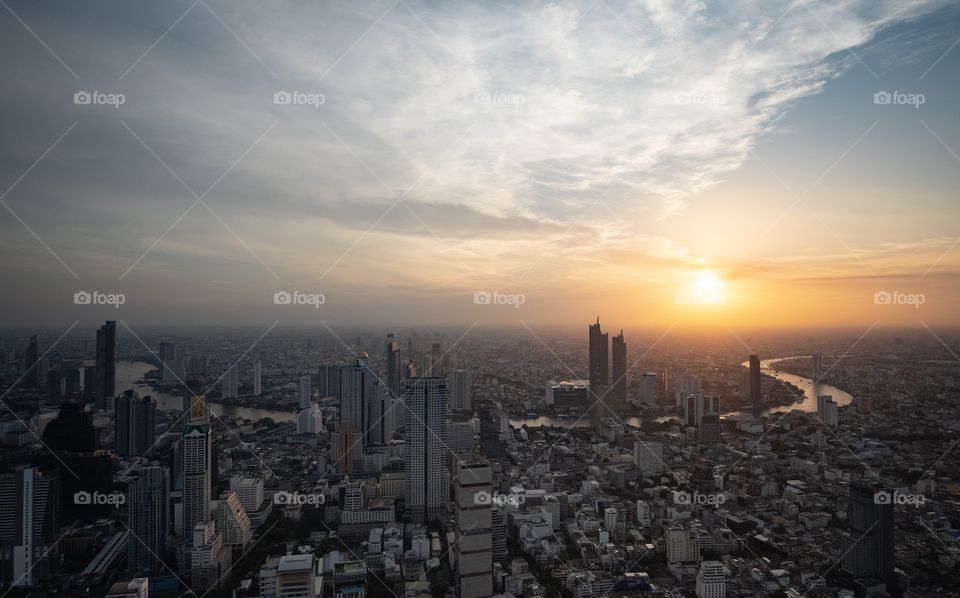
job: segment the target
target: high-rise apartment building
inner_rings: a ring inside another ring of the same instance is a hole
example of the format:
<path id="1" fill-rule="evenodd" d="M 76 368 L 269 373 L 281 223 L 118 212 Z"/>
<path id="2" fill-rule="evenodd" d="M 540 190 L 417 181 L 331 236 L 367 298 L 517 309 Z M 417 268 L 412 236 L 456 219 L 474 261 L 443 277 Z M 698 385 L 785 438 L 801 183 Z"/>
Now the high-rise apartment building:
<path id="1" fill-rule="evenodd" d="M 163 569 L 163 565 L 157 558 L 165 553 L 168 536 L 171 530 L 169 499 L 169 471 L 167 467 L 157 464 L 151 464 L 137 469 L 128 487 L 128 523 L 132 536 L 128 542 L 128 569 L 131 575 L 159 575 Z"/>
<path id="2" fill-rule="evenodd" d="M 400 355 L 397 341 L 392 333 L 387 334 L 385 349 L 386 369 L 386 384 L 389 391 L 393 397 L 399 397 L 401 392 L 401 368 Z"/>
<path id="3" fill-rule="evenodd" d="M 217 502 L 216 517 L 216 528 L 223 538 L 224 545 L 232 548 L 236 554 L 240 554 L 251 538 L 251 523 L 242 502 L 237 493 L 231 490 L 222 492 Z"/>
<path id="4" fill-rule="evenodd" d="M 756 354 L 749 355 L 749 371 L 750 395 L 751 403 L 754 408 L 758 408 L 761 404 L 762 400 L 761 389 L 761 365 L 759 356 Z"/>
<path id="5" fill-rule="evenodd" d="M 184 427 L 181 444 L 184 482 L 183 487 L 183 529 L 190 539 L 197 523 L 204 524 L 209 521 L 209 509 L 211 486 L 211 469 L 212 449 L 208 418 L 205 402 L 202 396 L 193 397 L 188 423 Z"/>
<path id="6" fill-rule="evenodd" d="M 108 321 L 97 331 L 96 340 L 96 353 L 95 386 L 94 393 L 97 404 L 105 408 L 112 408 L 112 402 L 116 394 L 116 367 L 117 359 L 116 336 L 116 321 Z"/>
<path id="7" fill-rule="evenodd" d="M 407 478 L 407 509 L 413 521 L 426 521 L 434 518 L 446 510 L 449 497 L 449 473 L 446 468 L 447 453 L 442 440 L 446 433 L 446 380 L 440 377 L 410 379 L 404 396 L 405 410 L 405 438 L 406 442 L 405 459 Z"/>
<path id="8" fill-rule="evenodd" d="M 642 475 L 649 476 L 657 474 L 662 471 L 663 463 L 663 444 L 656 441 L 645 441 L 637 440 L 634 444 L 634 450 L 635 464 Z"/>
<path id="9" fill-rule="evenodd" d="M 458 411 L 472 411 L 472 375 L 468 370 L 458 369 L 448 373 L 447 378 L 447 385 L 450 401 L 450 409 Z"/>
<path id="10" fill-rule="evenodd" d="M 47 475 L 35 467 L 24 467 L 10 474 L 0 475 L 0 527 L 0 587 L 33 586 L 47 574 L 49 559 L 60 523 L 57 497 L 59 492 L 56 476 Z"/>
<path id="11" fill-rule="evenodd" d="M 714 560 L 710 560 L 701 562 L 697 575 L 696 582 L 696 596 L 699 598 L 726 598 L 724 570 L 722 562 Z"/>
<path id="12" fill-rule="evenodd" d="M 301 375 L 298 382 L 298 404 L 300 409 L 308 409 L 311 404 L 312 389 L 311 386 L 311 376 Z"/>
<path id="13" fill-rule="evenodd" d="M 847 519 L 850 531 L 844 534 L 844 544 L 842 554 L 842 570 L 855 578 L 876 577 L 889 583 L 895 577 L 895 510 L 892 491 L 881 488 L 859 483 L 851 485 Z"/>
<path id="14" fill-rule="evenodd" d="M 156 402 L 148 396 L 142 398 L 130 388 L 116 398 L 114 408 L 115 440 L 115 451 L 118 456 L 142 456 L 153 447 L 156 440 Z"/>
<path id="15" fill-rule="evenodd" d="M 254 363 L 253 382 L 253 392 L 254 396 L 260 396 L 262 392 L 262 371 L 261 360 L 257 359 Z"/>
<path id="16" fill-rule="evenodd" d="M 602 332 L 598 316 L 596 323 L 589 325 L 589 384 L 591 408 L 591 422 L 594 428 L 599 427 L 600 420 L 608 415 L 605 402 L 609 381 L 609 365 L 608 334 Z"/>
<path id="17" fill-rule="evenodd" d="M 456 537 L 455 549 L 457 596 L 461 598 L 486 598 L 493 595 L 492 574 L 492 520 L 491 516 L 492 494 L 492 470 L 488 462 L 480 461 L 472 463 L 458 462 L 456 477 L 456 517 L 455 521 Z"/>
<path id="18" fill-rule="evenodd" d="M 612 360 L 611 397 L 608 406 L 614 413 L 619 414 L 625 409 L 627 401 L 627 351 L 626 344 L 622 329 L 620 335 L 613 337 L 612 348 Z"/>
<path id="19" fill-rule="evenodd" d="M 238 389 L 238 374 L 236 364 L 229 367 L 223 374 L 221 381 L 221 398 L 236 398 L 239 396 Z"/>

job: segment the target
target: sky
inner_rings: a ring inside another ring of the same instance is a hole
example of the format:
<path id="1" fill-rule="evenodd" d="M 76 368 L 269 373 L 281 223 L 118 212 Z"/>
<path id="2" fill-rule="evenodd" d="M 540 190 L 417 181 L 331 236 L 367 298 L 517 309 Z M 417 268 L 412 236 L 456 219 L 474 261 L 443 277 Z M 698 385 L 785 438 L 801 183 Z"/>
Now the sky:
<path id="1" fill-rule="evenodd" d="M 585 323 L 600 314 L 614 326 L 779 327 L 957 326 L 960 258 L 960 118 L 960 7 L 956 2 L 903 0 L 554 2 L 257 2 L 214 0 L 51 3 L 5 0 L 0 7 L 0 258 L 4 287 L 0 325 L 51 325 L 108 318 L 153 325 L 312 323 L 421 325 Z"/>

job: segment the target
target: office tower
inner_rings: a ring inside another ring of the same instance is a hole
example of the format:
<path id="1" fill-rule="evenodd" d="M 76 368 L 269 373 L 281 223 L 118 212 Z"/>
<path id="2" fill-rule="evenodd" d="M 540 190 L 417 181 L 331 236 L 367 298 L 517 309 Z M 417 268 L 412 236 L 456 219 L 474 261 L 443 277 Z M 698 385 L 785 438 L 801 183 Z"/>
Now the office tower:
<path id="1" fill-rule="evenodd" d="M 251 538 L 251 523 L 242 502 L 236 492 L 228 490 L 222 492 L 217 502 L 216 519 L 216 529 L 222 534 L 224 545 L 232 548 L 236 554 L 240 554 Z"/>
<path id="2" fill-rule="evenodd" d="M 434 518 L 446 509 L 449 498 L 449 474 L 445 465 L 447 452 L 442 441 L 446 433 L 446 383 L 442 377 L 413 378 L 407 387 L 404 398 L 406 410 L 405 431 L 406 448 L 405 453 L 405 470 L 408 476 L 407 509 L 413 521 L 427 521 Z"/>
<path id="3" fill-rule="evenodd" d="M 488 462 L 482 461 L 471 463 L 457 462 L 456 507 L 456 541 L 455 548 L 457 595 L 461 598 L 487 598 L 493 595 L 492 578 L 492 537 L 491 500 L 484 500 L 492 497 L 492 471 Z"/>
<path id="4" fill-rule="evenodd" d="M 39 364 L 38 341 L 36 335 L 31 335 L 25 354 L 25 375 L 24 380 L 26 387 L 35 388 L 39 386 L 39 375 L 38 368 Z"/>
<path id="5" fill-rule="evenodd" d="M 636 505 L 636 519 L 639 526 L 647 527 L 651 525 L 651 514 L 650 505 L 646 502 L 642 500 L 637 500 Z"/>
<path id="6" fill-rule="evenodd" d="M 721 427 L 718 415 L 712 414 L 704 414 L 697 431 L 698 435 L 698 440 L 702 443 L 708 444 L 713 443 L 719 443 L 721 439 Z"/>
<path id="7" fill-rule="evenodd" d="M 606 395 L 609 382 L 608 360 L 609 356 L 608 345 L 608 333 L 602 333 L 598 316 L 596 324 L 589 325 L 589 377 L 591 400 L 591 425 L 596 430 L 600 425 L 601 419 L 608 416 L 608 411 L 606 403 L 608 399 Z"/>
<path id="8" fill-rule="evenodd" d="M 49 572 L 49 553 L 57 548 L 50 543 L 55 541 L 60 528 L 59 506 L 57 498 L 59 490 L 56 477 L 33 467 L 22 467 L 12 473 L 0 475 L 0 528 L 0 587 L 33 586 Z"/>
<path id="9" fill-rule="evenodd" d="M 625 409 L 627 400 L 627 350 L 622 329 L 619 335 L 614 337 L 612 345 L 612 369 L 611 388 L 612 394 L 610 408 L 615 413 L 620 413 Z"/>
<path id="10" fill-rule="evenodd" d="M 236 494 L 244 508 L 245 512 L 250 513 L 256 512 L 261 506 L 264 501 L 264 483 L 261 477 L 249 478 L 238 476 L 232 476 L 230 480 L 230 490 Z"/>
<path id="11" fill-rule="evenodd" d="M 821 422 L 830 427 L 835 428 L 838 424 L 838 404 L 833 400 L 831 395 L 817 395 L 817 416 Z"/>
<path id="12" fill-rule="evenodd" d="M 168 536 L 171 530 L 169 515 L 169 469 L 165 466 L 154 463 L 137 469 L 128 487 L 128 523 L 132 536 L 128 541 L 128 567 L 130 575 L 159 575 L 164 567 L 158 559 L 165 553 Z"/>
<path id="13" fill-rule="evenodd" d="M 431 346 L 431 353 L 429 354 L 430 360 L 430 367 L 427 371 L 427 376 L 437 377 L 443 375 L 444 364 L 440 361 L 446 357 L 442 355 L 441 344 L 435 341 Z"/>
<path id="14" fill-rule="evenodd" d="M 363 468 L 362 443 L 362 433 L 358 428 L 341 425 L 331 436 L 331 457 L 336 465 L 337 473 L 352 474 L 356 472 L 362 472 Z"/>
<path id="15" fill-rule="evenodd" d="M 844 534 L 842 569 L 854 578 L 877 577 L 889 583 L 894 577 L 895 557 L 895 510 L 892 492 L 859 483 L 851 485 L 848 506 L 848 524 L 852 530 Z"/>
<path id="16" fill-rule="evenodd" d="M 696 582 L 696 594 L 697 598 L 725 598 L 726 594 L 725 589 L 725 581 L 723 564 L 719 561 L 713 560 L 701 562 L 697 575 Z"/>
<path id="17" fill-rule="evenodd" d="M 701 392 L 689 394 L 684 401 L 684 421 L 685 425 L 695 427 L 700 425 L 704 414 L 704 395 Z"/>
<path id="18" fill-rule="evenodd" d="M 811 358 L 812 364 L 812 376 L 814 381 L 818 383 L 823 373 L 823 354 L 818 352 L 813 354 Z"/>
<path id="19" fill-rule="evenodd" d="M 260 396 L 262 391 L 261 368 L 261 360 L 257 359 L 254 364 L 253 383 L 253 392 L 254 396 Z"/>
<path id="20" fill-rule="evenodd" d="M 117 397 L 115 404 L 114 422 L 115 426 L 115 451 L 118 456 L 142 456 L 153 447 L 156 439 L 156 402 L 148 396 L 142 398 L 132 390 L 127 390 Z"/>
<path id="21" fill-rule="evenodd" d="M 639 440 L 634 442 L 635 463 L 641 474 L 645 476 L 650 476 L 661 472 L 663 464 L 663 447 L 662 443 L 654 441 L 641 441 Z"/>
<path id="22" fill-rule="evenodd" d="M 751 403 L 754 408 L 758 408 L 761 404 L 762 399 L 761 394 L 761 369 L 760 358 L 756 353 L 749 356 L 749 374 L 750 396 Z"/>
<path id="23" fill-rule="evenodd" d="M 107 409 L 112 408 L 109 404 L 116 395 L 116 365 L 117 361 L 116 338 L 116 321 L 108 321 L 97 331 L 96 340 L 96 373 L 94 394 L 98 405 Z"/>
<path id="24" fill-rule="evenodd" d="M 211 487 L 211 469 L 212 449 L 208 418 L 204 398 L 196 395 L 192 401 L 188 421 L 184 427 L 182 439 L 183 485 L 183 530 L 188 539 L 192 539 L 195 526 L 209 522 L 209 507 Z"/>
<path id="25" fill-rule="evenodd" d="M 54 475 L 57 469 L 61 487 L 60 497 L 62 513 L 65 520 L 90 519 L 107 516 L 113 513 L 114 509 L 110 504 L 81 504 L 73 499 L 78 492 L 107 494 L 111 492 L 113 487 L 114 457 L 108 452 L 101 450 L 100 431 L 94 426 L 92 410 L 82 401 L 63 401 L 60 406 L 58 416 L 48 423 L 42 434 L 43 445 L 50 450 L 38 452 L 35 458 L 42 471 Z"/>
<path id="26" fill-rule="evenodd" d="M 320 398 L 331 397 L 340 397 L 339 388 L 340 366 L 334 365 L 320 365 L 318 372 L 318 395 Z"/>
<path id="27" fill-rule="evenodd" d="M 238 372 L 235 364 L 229 367 L 224 373 L 221 382 L 221 398 L 238 398 Z"/>
<path id="28" fill-rule="evenodd" d="M 460 411 L 472 411 L 472 377 L 470 372 L 461 369 L 457 369 L 448 373 L 447 378 L 447 386 L 450 397 L 450 406 L 451 410 Z"/>
<path id="29" fill-rule="evenodd" d="M 401 370 L 400 355 L 398 345 L 393 333 L 389 333 L 387 337 L 385 349 L 386 367 L 387 372 L 386 383 L 388 389 L 393 397 L 399 397 L 401 390 L 400 382 L 401 378 Z"/>
<path id="30" fill-rule="evenodd" d="M 685 527 L 680 523 L 676 523 L 667 530 L 666 535 L 666 549 L 668 562 L 683 562 L 700 561 L 701 557 L 699 547 L 699 536 L 696 530 L 692 527 Z"/>
<path id="31" fill-rule="evenodd" d="M 368 356 L 367 352 L 361 352 L 353 365 L 339 368 L 339 424 L 346 428 L 360 430 L 364 436 L 364 443 L 369 429 L 379 423 L 371 419 L 369 412 L 369 404 L 376 399 L 374 386 L 378 380 L 368 365 Z"/>
<path id="32" fill-rule="evenodd" d="M 274 585 L 276 593 L 271 595 L 277 598 L 291 598 L 312 597 L 317 595 L 317 561 L 312 553 L 280 556 L 276 565 Z M 354 597 L 361 598 L 366 595 L 364 590 L 365 584 L 359 583 L 359 593 L 335 593 L 334 596 Z M 364 566 L 362 573 L 364 583 L 366 577 L 366 570 Z M 261 591 L 261 598 L 268 595 Z"/>
<path id="33" fill-rule="evenodd" d="M 312 393 L 311 384 L 311 380 L 309 376 L 301 375 L 298 382 L 298 403 L 300 409 L 308 409 L 311 404 L 311 397 Z"/>
<path id="34" fill-rule="evenodd" d="M 720 396 L 718 395 L 704 396 L 704 415 L 720 415 Z"/>
<path id="35" fill-rule="evenodd" d="M 46 376 L 47 384 L 47 405 L 58 405 L 62 401 L 75 396 L 81 392 L 80 377 L 80 371 L 79 367 L 61 367 L 49 371 Z"/>
<path id="36" fill-rule="evenodd" d="M 418 377 L 418 367 L 416 361 L 410 360 L 406 365 L 404 369 L 404 378 L 409 379 Z"/>
<path id="37" fill-rule="evenodd" d="M 364 413 L 365 420 L 364 433 L 364 445 L 384 445 L 392 439 L 394 418 L 389 411 L 392 404 L 391 391 L 383 383 L 375 382 L 367 396 L 367 403 Z"/>
<path id="38" fill-rule="evenodd" d="M 84 366 L 83 371 L 83 386 L 82 391 L 85 399 L 89 401 L 93 400 L 95 396 L 96 382 L 96 366 Z"/>
<path id="39" fill-rule="evenodd" d="M 648 372 L 641 375 L 639 383 L 639 393 L 640 403 L 644 405 L 654 406 L 656 403 L 657 373 Z"/>

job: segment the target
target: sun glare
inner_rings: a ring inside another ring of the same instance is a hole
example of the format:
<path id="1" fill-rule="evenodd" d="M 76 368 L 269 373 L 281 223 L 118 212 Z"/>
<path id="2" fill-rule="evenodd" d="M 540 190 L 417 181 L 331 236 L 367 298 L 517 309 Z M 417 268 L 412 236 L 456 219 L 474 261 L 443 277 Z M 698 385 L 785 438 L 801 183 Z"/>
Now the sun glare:
<path id="1" fill-rule="evenodd" d="M 696 305 L 706 305 L 717 306 L 723 304 L 726 299 L 723 281 L 713 272 L 708 270 L 696 274 L 694 279 L 689 283 L 686 290 L 678 294 L 684 300 L 677 302 Z"/>

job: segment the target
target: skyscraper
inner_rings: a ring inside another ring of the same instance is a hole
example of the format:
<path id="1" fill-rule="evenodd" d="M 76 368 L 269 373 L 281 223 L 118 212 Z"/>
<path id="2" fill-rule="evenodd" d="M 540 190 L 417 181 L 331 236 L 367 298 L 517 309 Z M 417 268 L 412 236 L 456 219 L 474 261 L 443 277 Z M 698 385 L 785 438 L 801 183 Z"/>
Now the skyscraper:
<path id="1" fill-rule="evenodd" d="M 612 348 L 612 395 L 610 403 L 608 406 L 614 413 L 620 413 L 626 408 L 627 394 L 627 350 L 622 329 L 620 334 L 613 339 Z"/>
<path id="2" fill-rule="evenodd" d="M 457 595 L 461 598 L 486 598 L 493 595 L 492 578 L 492 515 L 491 510 L 492 500 L 492 471 L 490 466 L 485 460 L 472 463 L 458 462 L 457 468 L 456 497 L 456 542 L 455 547 Z"/>
<path id="3" fill-rule="evenodd" d="M 877 577 L 889 583 L 894 577 L 895 557 L 895 510 L 892 493 L 885 490 L 860 483 L 851 485 L 848 506 L 848 521 L 851 531 L 844 534 L 842 569 L 854 578 Z"/>
<path id="4" fill-rule="evenodd" d="M 838 404 L 833 400 L 831 395 L 817 395 L 817 417 L 826 425 L 833 428 L 837 427 L 838 423 Z"/>
<path id="5" fill-rule="evenodd" d="M 107 321 L 97 332 L 96 339 L 96 373 L 94 394 L 98 405 L 107 409 L 112 408 L 112 401 L 116 394 L 116 365 L 117 361 L 116 340 L 116 321 Z"/>
<path id="6" fill-rule="evenodd" d="M 714 560 L 710 560 L 701 562 L 696 579 L 696 594 L 697 598 L 726 598 L 725 586 L 724 568 L 722 562 Z"/>
<path id="7" fill-rule="evenodd" d="M 38 340 L 36 335 L 31 335 L 25 354 L 25 383 L 27 387 L 34 388 L 39 386 Z"/>
<path id="8" fill-rule="evenodd" d="M 0 511 L 0 587 L 23 586 L 33 586 L 48 573 L 48 554 L 53 547 L 47 545 L 55 541 L 60 524 L 58 497 L 57 477 L 43 474 L 37 467 L 23 467 L 10 474 L 0 475 L 0 503 L 3 507 Z"/>
<path id="9" fill-rule="evenodd" d="M 407 510 L 413 521 L 427 521 L 436 517 L 445 510 L 449 499 L 449 473 L 446 468 L 446 452 L 442 441 L 446 433 L 446 379 L 435 377 L 411 379 L 404 396 L 406 414 L 404 427 L 406 444 L 405 461 L 407 477 Z"/>
<path id="10" fill-rule="evenodd" d="M 447 378 L 447 384 L 450 400 L 450 409 L 460 411 L 472 411 L 472 377 L 470 372 L 462 369 L 457 369 L 448 373 Z"/>
<path id="11" fill-rule="evenodd" d="M 238 375 L 236 365 L 234 364 L 229 367 L 224 373 L 221 382 L 221 398 L 238 398 Z"/>
<path id="12" fill-rule="evenodd" d="M 642 475 L 647 476 L 661 473 L 663 465 L 663 444 L 656 441 L 641 441 L 639 440 L 634 442 L 635 464 Z"/>
<path id="13" fill-rule="evenodd" d="M 589 378 L 591 409 L 591 421 L 594 428 L 598 427 L 601 418 L 608 416 L 605 404 L 608 381 L 608 334 L 602 332 L 598 316 L 596 324 L 589 325 Z"/>
<path id="14" fill-rule="evenodd" d="M 823 374 L 823 354 L 818 352 L 813 354 L 811 358 L 812 364 L 812 375 L 815 382 L 818 382 Z"/>
<path id="15" fill-rule="evenodd" d="M 298 383 L 298 403 L 300 409 L 309 409 L 311 404 L 311 397 L 312 393 L 311 382 L 311 377 L 304 375 L 300 375 Z"/>
<path id="16" fill-rule="evenodd" d="M 257 359 L 254 364 L 253 383 L 253 392 L 254 396 L 260 396 L 262 392 L 261 367 L 261 360 Z"/>
<path id="17" fill-rule="evenodd" d="M 210 431 L 204 396 L 195 396 L 192 400 L 188 421 L 184 427 L 182 441 L 184 482 L 183 486 L 183 531 L 188 540 L 192 538 L 194 528 L 198 523 L 205 524 L 209 519 L 209 507 L 211 486 L 210 479 L 212 452 Z"/>
<path id="18" fill-rule="evenodd" d="M 222 534 L 224 545 L 231 547 L 238 555 L 251 539 L 251 525 L 249 517 L 237 493 L 232 490 L 222 492 L 217 502 L 217 518 L 216 529 Z"/>
<path id="19" fill-rule="evenodd" d="M 393 397 L 399 397 L 401 389 L 400 385 L 401 375 L 400 355 L 398 345 L 393 333 L 387 334 L 385 350 L 386 368 L 387 372 L 386 381 L 387 388 Z"/>
<path id="20" fill-rule="evenodd" d="M 155 575 L 160 573 L 163 567 L 157 558 L 164 554 L 168 535 L 171 528 L 169 518 L 169 471 L 167 467 L 154 463 L 138 469 L 128 487 L 128 523 L 132 536 L 128 541 L 128 567 L 130 575 Z"/>
<path id="21" fill-rule="evenodd" d="M 118 396 L 115 402 L 115 451 L 118 456 L 141 456 L 154 446 L 156 438 L 156 402 L 148 396 L 142 398 L 130 388 Z"/>
<path id="22" fill-rule="evenodd" d="M 750 384 L 750 395 L 751 403 L 755 409 L 761 405 L 761 369 L 760 358 L 756 353 L 749 356 Z"/>

